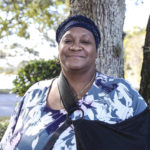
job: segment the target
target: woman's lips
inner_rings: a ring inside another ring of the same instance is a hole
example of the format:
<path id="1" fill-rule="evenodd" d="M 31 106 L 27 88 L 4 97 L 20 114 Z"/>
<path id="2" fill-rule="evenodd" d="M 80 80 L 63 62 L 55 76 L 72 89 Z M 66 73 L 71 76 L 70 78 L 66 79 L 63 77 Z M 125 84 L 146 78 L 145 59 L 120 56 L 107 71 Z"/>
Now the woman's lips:
<path id="1" fill-rule="evenodd" d="M 85 56 L 79 55 L 70 55 L 66 57 L 72 57 L 79 58 L 83 58 Z"/>

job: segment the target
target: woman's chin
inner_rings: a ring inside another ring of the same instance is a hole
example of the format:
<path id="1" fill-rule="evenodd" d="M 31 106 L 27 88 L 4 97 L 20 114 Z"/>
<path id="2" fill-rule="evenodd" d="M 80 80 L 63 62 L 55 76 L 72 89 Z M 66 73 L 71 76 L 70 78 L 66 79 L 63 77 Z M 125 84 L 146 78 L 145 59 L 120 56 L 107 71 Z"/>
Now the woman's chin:
<path id="1" fill-rule="evenodd" d="M 84 69 L 82 68 L 85 68 L 80 65 L 69 65 L 67 68 L 67 70 L 68 70 L 72 71 L 70 70 L 74 71 L 78 71 Z"/>
<path id="2" fill-rule="evenodd" d="M 75 71 L 79 70 L 82 70 L 82 67 L 80 66 L 72 66 L 68 69 L 73 70 L 77 70 Z"/>

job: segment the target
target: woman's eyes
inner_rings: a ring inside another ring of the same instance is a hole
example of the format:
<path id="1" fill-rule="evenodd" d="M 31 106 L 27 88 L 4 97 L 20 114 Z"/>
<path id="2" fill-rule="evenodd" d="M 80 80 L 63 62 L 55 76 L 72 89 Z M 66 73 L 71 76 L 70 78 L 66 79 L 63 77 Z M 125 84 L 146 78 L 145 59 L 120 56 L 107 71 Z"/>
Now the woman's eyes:
<path id="1" fill-rule="evenodd" d="M 81 43 L 86 44 L 90 44 L 90 42 L 85 40 L 82 40 Z"/>
<path id="2" fill-rule="evenodd" d="M 73 41 L 71 39 L 67 39 L 63 41 L 66 43 L 71 43 Z"/>
<path id="3" fill-rule="evenodd" d="M 90 41 L 86 40 L 85 40 L 80 40 L 81 45 L 82 44 L 87 44 L 85 45 L 90 44 Z M 65 38 L 64 43 L 68 44 L 73 42 L 73 40 L 71 39 L 66 39 Z"/>

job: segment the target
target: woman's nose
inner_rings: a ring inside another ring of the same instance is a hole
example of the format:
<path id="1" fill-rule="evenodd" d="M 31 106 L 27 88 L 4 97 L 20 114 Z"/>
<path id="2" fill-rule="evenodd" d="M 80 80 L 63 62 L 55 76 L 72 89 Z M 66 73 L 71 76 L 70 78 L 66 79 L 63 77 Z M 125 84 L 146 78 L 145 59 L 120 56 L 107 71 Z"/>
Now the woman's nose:
<path id="1" fill-rule="evenodd" d="M 80 44 L 81 43 L 76 42 L 74 43 L 72 43 L 71 47 L 70 45 L 70 50 L 76 51 L 80 51 L 82 48 Z"/>

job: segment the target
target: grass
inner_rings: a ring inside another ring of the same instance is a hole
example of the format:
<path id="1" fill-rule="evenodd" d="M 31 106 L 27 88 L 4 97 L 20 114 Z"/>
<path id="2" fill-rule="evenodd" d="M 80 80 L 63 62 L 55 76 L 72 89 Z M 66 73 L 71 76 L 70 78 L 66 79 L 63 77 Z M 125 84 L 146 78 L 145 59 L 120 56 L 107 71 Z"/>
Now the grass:
<path id="1" fill-rule="evenodd" d="M 12 91 L 9 89 L 0 89 L 0 93 L 8 93 Z"/>
<path id="2" fill-rule="evenodd" d="M 0 116 L 0 123 L 4 122 L 10 119 L 10 117 Z"/>

